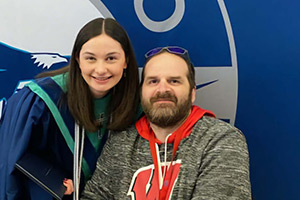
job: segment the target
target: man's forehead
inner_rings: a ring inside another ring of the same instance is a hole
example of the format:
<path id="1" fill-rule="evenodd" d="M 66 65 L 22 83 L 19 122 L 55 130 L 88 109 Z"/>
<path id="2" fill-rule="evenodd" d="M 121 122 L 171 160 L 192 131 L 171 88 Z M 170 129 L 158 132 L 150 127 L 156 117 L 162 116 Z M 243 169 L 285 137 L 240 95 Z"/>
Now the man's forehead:
<path id="1" fill-rule="evenodd" d="M 169 68 L 163 69 L 165 68 L 157 68 L 160 70 L 156 70 L 155 67 L 151 67 L 151 65 L 147 70 L 147 67 L 144 74 L 145 76 L 145 78 L 158 78 L 162 77 L 169 78 L 181 78 L 186 77 L 187 73 L 186 71 L 170 70 Z"/>
<path id="2" fill-rule="evenodd" d="M 185 76 L 188 72 L 188 67 L 186 62 L 180 57 L 176 55 L 164 52 L 164 53 L 157 55 L 149 60 L 147 64 L 145 66 L 145 74 L 144 72 L 145 77 L 148 76 L 167 76 L 178 77 Z"/>

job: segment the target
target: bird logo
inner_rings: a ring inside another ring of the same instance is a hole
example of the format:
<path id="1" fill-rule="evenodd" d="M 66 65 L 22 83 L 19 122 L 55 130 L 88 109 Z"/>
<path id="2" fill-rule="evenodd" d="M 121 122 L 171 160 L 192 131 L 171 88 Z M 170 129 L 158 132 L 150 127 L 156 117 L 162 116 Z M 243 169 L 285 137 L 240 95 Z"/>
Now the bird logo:
<path id="1" fill-rule="evenodd" d="M 31 59 L 34 59 L 34 64 L 37 64 L 39 68 L 41 65 L 43 69 L 45 68 L 50 69 L 50 67 L 54 64 L 64 62 L 68 62 L 68 60 L 64 57 L 58 54 L 53 54 L 47 53 L 49 54 L 43 53 L 32 53 L 31 55 Z"/>
<path id="2" fill-rule="evenodd" d="M 196 71 L 197 95 L 195 104 L 209 110 L 213 110 L 219 118 L 226 119 L 234 125 L 237 104 L 238 88 L 238 64 L 234 36 L 228 12 L 224 0 L 200 1 L 188 1 L 184 0 L 162 1 L 158 5 L 156 1 L 134 0 L 125 1 L 121 0 L 110 1 L 106 0 L 90 0 L 86 1 L 76 0 L 50 0 L 39 1 L 33 0 L 22 1 L 16 0 L 5 0 L 10 7 L 0 7 L 0 27 L 5 27 L 0 32 L 0 86 L 6 85 L 0 88 L 0 97 L 8 98 L 15 89 L 18 81 L 31 79 L 37 74 L 46 70 L 59 68 L 68 64 L 74 40 L 79 30 L 89 21 L 98 17 L 109 17 L 114 18 L 126 29 L 134 47 L 139 66 L 144 66 L 144 53 L 155 47 L 162 46 L 181 46 L 188 49 Z M 47 11 L 47 15 L 37 11 L 36 7 Z M 34 7 L 28 6 L 34 4 Z"/>

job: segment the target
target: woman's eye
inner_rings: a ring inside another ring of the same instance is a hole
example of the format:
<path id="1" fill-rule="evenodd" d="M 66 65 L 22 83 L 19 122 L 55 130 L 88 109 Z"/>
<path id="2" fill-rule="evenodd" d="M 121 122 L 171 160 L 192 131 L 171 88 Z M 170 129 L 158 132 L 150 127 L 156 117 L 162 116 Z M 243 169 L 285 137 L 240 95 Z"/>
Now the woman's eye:
<path id="1" fill-rule="evenodd" d="M 97 60 L 93 57 L 86 57 L 86 60 Z"/>
<path id="2" fill-rule="evenodd" d="M 110 56 L 111 57 L 107 57 L 107 61 L 112 61 L 116 60 L 116 57 Z"/>

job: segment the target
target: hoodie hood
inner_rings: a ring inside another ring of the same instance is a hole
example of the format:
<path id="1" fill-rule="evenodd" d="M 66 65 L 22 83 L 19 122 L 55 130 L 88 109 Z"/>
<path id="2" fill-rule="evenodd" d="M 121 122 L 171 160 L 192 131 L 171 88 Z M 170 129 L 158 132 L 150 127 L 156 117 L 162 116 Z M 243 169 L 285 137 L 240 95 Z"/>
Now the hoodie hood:
<path id="1" fill-rule="evenodd" d="M 181 139 L 185 138 L 189 136 L 196 122 L 200 119 L 205 115 L 209 115 L 210 116 L 215 117 L 214 113 L 208 110 L 205 110 L 197 106 L 193 105 L 191 111 L 191 112 L 187 118 L 181 126 L 168 137 L 167 143 L 173 143 L 177 134 L 182 134 Z M 150 137 L 150 135 L 153 132 L 150 126 L 150 124 L 146 116 L 143 116 L 141 119 L 136 122 L 136 128 L 141 137 L 149 141 Z M 162 144 L 162 142 L 156 138 L 155 137 L 155 142 L 158 144 Z"/>

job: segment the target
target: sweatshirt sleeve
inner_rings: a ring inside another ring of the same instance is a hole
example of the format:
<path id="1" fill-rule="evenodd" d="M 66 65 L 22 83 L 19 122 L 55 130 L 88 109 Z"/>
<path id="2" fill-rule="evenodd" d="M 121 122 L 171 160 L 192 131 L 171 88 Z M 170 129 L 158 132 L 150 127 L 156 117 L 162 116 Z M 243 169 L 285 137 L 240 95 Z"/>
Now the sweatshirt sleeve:
<path id="1" fill-rule="evenodd" d="M 247 144 L 244 135 L 237 129 L 229 124 L 220 121 L 217 125 L 210 127 L 206 133 L 212 136 L 208 142 L 203 154 L 203 155 L 199 169 L 199 174 L 192 199 L 221 199 L 228 200 L 232 199 L 236 200 L 239 199 L 244 200 L 251 199 L 251 189 L 249 177 L 249 158 Z"/>
<path id="2" fill-rule="evenodd" d="M 84 190 L 81 195 L 80 199 L 83 200 L 99 200 L 114 199 L 113 195 L 110 192 L 109 188 L 106 188 L 114 184 L 110 182 L 112 178 L 111 176 L 113 172 L 110 169 L 110 161 L 113 161 L 117 159 L 111 155 L 111 150 L 110 148 L 112 143 L 110 139 L 108 137 L 108 139 L 97 162 L 95 171 L 94 172 L 91 179 L 86 183 Z"/>
<path id="3" fill-rule="evenodd" d="M 30 146 L 30 148 L 39 148 L 38 146 L 45 143 L 44 131 L 39 125 L 41 118 L 45 112 L 45 106 L 43 102 L 27 88 L 24 88 L 14 95 L 9 99 L 3 115 L 1 119 L 0 132 L 0 199 L 14 199 L 21 195 L 24 185 L 22 185 L 20 173 L 17 173 L 14 167 L 16 162 Z M 42 122 L 47 124 L 47 120 Z M 33 139 L 33 134 L 34 136 L 34 142 Z"/>

